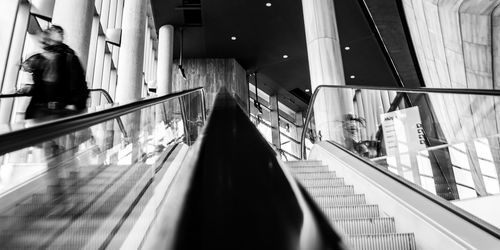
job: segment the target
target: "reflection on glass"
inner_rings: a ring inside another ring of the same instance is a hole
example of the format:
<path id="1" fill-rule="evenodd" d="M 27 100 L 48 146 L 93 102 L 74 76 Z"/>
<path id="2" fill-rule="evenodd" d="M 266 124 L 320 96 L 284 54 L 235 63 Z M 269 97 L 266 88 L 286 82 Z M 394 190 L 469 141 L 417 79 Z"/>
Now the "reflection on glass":
<path id="1" fill-rule="evenodd" d="M 328 140 L 336 142 L 358 155 L 369 159 L 391 172 L 421 187 L 429 192 L 460 205 L 460 200 L 490 196 L 500 194 L 500 131 L 497 122 L 500 117 L 496 110 L 500 97 L 462 94 L 400 92 L 381 90 L 329 88 L 323 88 L 318 94 L 314 103 L 310 121 L 307 125 L 305 145 L 310 145 L 320 140 Z M 483 201 L 477 198 L 478 205 Z"/>
<path id="2" fill-rule="evenodd" d="M 0 196 L 4 202 L 0 205 L 0 247 L 8 249 L 53 248 L 60 249 L 97 248 L 107 239 L 101 235 L 111 235 L 111 231 L 119 227 L 121 218 L 134 201 L 153 178 L 154 174 L 158 170 L 157 161 L 161 154 L 179 142 L 193 142 L 204 124 L 201 101 L 201 92 L 196 92 L 181 98 L 173 99 L 119 117 L 123 124 L 122 129 L 117 119 L 113 119 L 13 152 L 0 156 Z M 85 233 L 75 233 L 79 230 L 85 230 Z"/>

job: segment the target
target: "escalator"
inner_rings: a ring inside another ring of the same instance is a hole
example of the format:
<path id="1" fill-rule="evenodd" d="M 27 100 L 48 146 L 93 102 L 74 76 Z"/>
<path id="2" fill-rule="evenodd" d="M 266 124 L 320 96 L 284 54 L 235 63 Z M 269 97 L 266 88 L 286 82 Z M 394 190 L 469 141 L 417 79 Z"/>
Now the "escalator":
<path id="1" fill-rule="evenodd" d="M 500 92 L 492 90 L 450 89 L 406 89 L 353 86 L 340 86 L 322 85 L 315 90 L 309 107 L 301 140 L 302 158 L 321 162 L 327 167 L 321 171 L 311 169 L 314 182 L 333 193 L 335 185 L 333 175 L 344 178 L 346 183 L 353 186 L 350 194 L 363 194 L 363 198 L 357 196 L 351 197 L 349 202 L 377 205 L 379 212 L 385 219 L 395 217 L 388 225 L 373 219 L 363 225 L 334 221 L 350 238 L 371 234 L 372 227 L 377 228 L 375 238 L 388 233 L 413 233 L 414 243 L 406 244 L 404 248 L 388 240 L 379 243 L 375 240 L 376 249 L 497 249 L 500 245 L 500 223 L 495 211 L 500 191 L 500 153 L 496 106 L 500 97 Z M 309 187 L 310 194 L 325 208 L 342 205 L 335 193 L 318 194 L 316 188 Z M 298 177 L 306 186 L 311 180 Z M 373 249 L 364 244 L 358 249 Z M 360 246 L 356 240 L 352 240 L 353 245 Z M 332 109 L 324 109 L 323 103 Z"/>
<path id="2" fill-rule="evenodd" d="M 45 165 L 46 171 L 11 187 L 0 195 L 2 219 L 0 241 L 1 249 L 284 249 L 496 249 L 500 238 L 495 229 L 446 203 L 444 199 L 432 195 L 398 176 L 390 171 L 392 160 L 379 155 L 371 159 L 345 144 L 323 135 L 322 140 L 317 139 L 307 152 L 307 161 L 282 162 L 229 92 L 221 89 L 205 125 L 204 93 L 201 88 L 68 118 L 0 135 L 1 144 L 2 168 L 13 159 Z M 36 151 L 47 149 L 47 145 L 58 145 L 57 153 L 38 153 L 43 161 L 36 161 Z M 322 126 L 321 119 L 308 119 L 307 128 L 316 131 Z M 126 136 L 120 132 L 117 117 L 122 121 Z M 88 136 L 78 139 L 86 131 Z M 447 182 L 441 179 L 435 183 Z"/>
<path id="3" fill-rule="evenodd" d="M 184 126 L 191 120 L 204 119 L 205 115 L 201 102 L 196 105 L 189 102 L 193 99 L 198 100 L 204 96 L 203 89 L 200 88 L 156 98 L 147 99 L 134 103 L 94 111 L 84 114 L 35 125 L 11 125 L 12 131 L 0 135 L 0 150 L 2 154 L 0 160 L 0 249 L 117 249 L 128 238 L 143 211 L 151 201 L 159 181 L 172 170 L 179 160 L 183 158 L 190 142 L 185 133 L 191 133 L 190 140 L 196 133 L 189 130 L 197 128 Z"/>
<path id="4" fill-rule="evenodd" d="M 414 233 L 397 233 L 396 226 L 394 217 L 381 216 L 378 204 L 367 204 L 365 194 L 355 192 L 354 186 L 346 184 L 344 178 L 338 176 L 335 171 L 330 171 L 328 166 L 319 161 L 294 161 L 286 163 L 291 172 L 315 201 L 334 227 L 344 235 L 346 239 L 354 249 L 417 249 Z"/>

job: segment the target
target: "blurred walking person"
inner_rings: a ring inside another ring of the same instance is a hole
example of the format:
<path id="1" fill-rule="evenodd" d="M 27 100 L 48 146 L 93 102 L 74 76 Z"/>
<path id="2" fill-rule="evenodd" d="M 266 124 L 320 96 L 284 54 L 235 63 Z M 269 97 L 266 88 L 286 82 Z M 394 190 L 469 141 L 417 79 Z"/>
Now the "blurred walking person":
<path id="1" fill-rule="evenodd" d="M 78 58 L 70 47 L 63 43 L 64 32 L 61 26 L 53 25 L 42 32 L 41 40 L 43 52 L 34 55 L 23 62 L 22 66 L 23 70 L 32 73 L 33 85 L 23 88 L 18 92 L 29 94 L 32 98 L 27 108 L 25 115 L 25 119 L 31 119 L 34 123 L 38 123 L 84 112 L 86 109 L 86 103 L 89 93 L 85 80 L 85 76 L 83 68 Z M 52 198 L 53 204 L 61 204 L 66 202 L 67 195 L 66 190 L 68 185 L 76 185 L 76 180 L 71 183 L 66 183 L 62 180 L 72 179 L 70 178 L 63 178 L 61 174 L 63 170 L 62 165 L 63 154 L 70 157 L 74 156 L 73 149 L 78 145 L 75 145 L 75 136 L 65 136 L 65 137 L 52 140 L 44 143 L 43 147 L 48 167 L 48 174 L 52 182 L 49 192 Z"/>

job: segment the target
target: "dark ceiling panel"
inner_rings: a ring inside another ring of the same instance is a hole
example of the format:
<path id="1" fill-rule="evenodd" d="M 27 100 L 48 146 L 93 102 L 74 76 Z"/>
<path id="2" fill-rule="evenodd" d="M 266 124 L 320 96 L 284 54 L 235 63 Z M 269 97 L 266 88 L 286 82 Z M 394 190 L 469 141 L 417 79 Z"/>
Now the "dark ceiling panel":
<path id="1" fill-rule="evenodd" d="M 298 78 L 292 72 L 308 72 L 307 55 L 301 5 L 301 1 L 272 1 L 272 7 L 266 7 L 266 1 L 260 0 L 234 0 L 230 1 L 220 0 L 213 0 L 208 4 L 203 6 L 207 48 L 209 57 L 234 57 L 249 72 L 257 72 L 265 75 L 271 80 L 270 84 L 277 84 L 276 89 L 280 87 L 288 90 L 298 87 L 308 86 L 309 82 L 309 75 Z M 238 37 L 235 41 L 230 40 L 231 36 Z M 288 55 L 288 59 L 284 59 L 283 55 Z"/>
<path id="2" fill-rule="evenodd" d="M 365 0 L 369 8 L 375 22 L 393 59 L 403 81 L 405 86 L 415 88 L 424 86 L 418 63 L 413 50 L 412 42 L 407 29 L 404 14 L 402 10 L 401 2 L 397 0 L 386 0 L 382 1 L 378 0 Z"/>
<path id="3" fill-rule="evenodd" d="M 363 13 L 361 7 L 356 0 L 345 1 L 343 0 L 336 0 L 335 5 L 337 16 L 337 23 L 339 31 L 339 37 L 341 45 L 343 62 L 346 84 L 351 85 L 389 86 L 398 86 L 390 68 L 385 59 L 382 50 L 378 44 L 375 35 L 370 26 L 366 17 Z M 350 78 L 351 74 L 355 76 L 355 79 Z M 351 50 L 345 50 L 345 47 L 349 47 Z"/>
<path id="4" fill-rule="evenodd" d="M 310 88 L 310 81 L 301 0 L 176 0 L 170 1 L 152 0 L 153 12 L 155 16 L 155 22 L 158 28 L 165 24 L 173 24 L 176 28 L 175 50 L 174 57 L 179 57 L 179 28 L 183 26 L 184 42 L 184 58 L 234 58 L 250 73 L 256 72 L 259 76 L 259 86 L 269 94 L 278 93 L 283 96 L 283 102 L 288 102 L 298 111 L 308 106 L 300 99 L 289 92 L 295 89 L 304 90 Z M 346 83 L 352 85 L 398 86 L 397 83 L 364 14 L 356 0 L 334 0 L 336 11 Z M 383 35 L 390 36 L 393 44 L 390 48 L 392 55 L 400 49 L 407 51 L 408 47 L 395 46 L 401 34 L 390 35 L 391 25 L 382 28 Z M 199 20 L 187 14 L 187 10 L 178 7 L 193 5 L 199 6 Z M 384 25 L 393 23 L 398 24 L 402 20 L 395 20 L 395 14 L 386 22 L 380 22 Z M 403 66 L 400 71 L 409 71 L 405 75 L 411 75 L 415 69 Z M 370 8 L 377 7 L 380 0 L 370 0 Z M 378 10 L 376 20 L 384 20 L 380 15 L 388 15 Z M 379 4 L 391 2 L 398 0 L 383 0 Z M 195 22 L 201 23 L 199 27 L 192 27 Z M 272 7 L 266 7 L 266 2 L 272 2 Z M 408 57 L 396 62 L 408 61 Z M 233 35 L 237 40 L 230 40 Z M 347 45 L 351 50 L 344 50 Z M 350 75 L 356 75 L 353 80 Z M 282 58 L 286 54 L 288 58 Z"/>

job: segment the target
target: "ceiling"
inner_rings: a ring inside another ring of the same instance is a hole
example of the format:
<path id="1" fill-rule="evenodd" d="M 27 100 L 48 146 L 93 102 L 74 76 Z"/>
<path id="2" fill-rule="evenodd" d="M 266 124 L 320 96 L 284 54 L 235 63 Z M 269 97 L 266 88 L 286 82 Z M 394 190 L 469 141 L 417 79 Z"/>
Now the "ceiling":
<path id="1" fill-rule="evenodd" d="M 157 28 L 169 23 L 177 28 L 183 27 L 183 58 L 235 58 L 248 73 L 257 73 L 258 86 L 269 94 L 278 93 L 281 102 L 295 110 L 304 110 L 307 106 L 307 101 L 299 97 L 306 95 L 305 90 L 310 88 L 310 83 L 301 0 L 169 0 L 152 0 L 153 14 Z M 371 28 L 366 20 L 358 1 L 334 0 L 335 3 L 344 70 L 347 84 L 356 85 L 397 86 L 397 83 Z M 374 11 L 373 15 L 379 13 L 384 16 L 377 21 L 383 36 L 389 34 L 392 41 L 388 49 L 393 53 L 405 54 L 399 60 L 395 60 L 398 66 L 403 65 L 408 72 L 414 72 L 411 55 L 408 51 L 408 46 L 402 49 L 400 43 L 405 39 L 401 26 L 398 13 L 392 13 L 393 17 L 387 18 L 387 5 L 393 6 L 397 0 L 366 0 Z M 175 58 L 179 56 L 179 29 L 176 29 Z M 394 26 L 398 26 L 399 31 L 395 33 Z M 272 3 L 269 8 L 265 3 Z M 255 82 L 252 76 L 249 81 Z M 232 35 L 237 40 L 231 40 Z M 282 58 L 285 54 L 289 58 Z M 348 46 L 350 50 L 344 50 Z"/>

